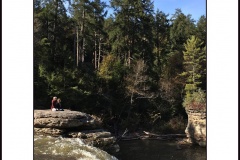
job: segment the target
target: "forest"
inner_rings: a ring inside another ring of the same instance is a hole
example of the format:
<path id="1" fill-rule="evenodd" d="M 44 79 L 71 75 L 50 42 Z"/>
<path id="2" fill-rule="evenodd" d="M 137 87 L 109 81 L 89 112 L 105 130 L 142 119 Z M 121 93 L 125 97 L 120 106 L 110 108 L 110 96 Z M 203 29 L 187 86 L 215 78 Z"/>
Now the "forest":
<path id="1" fill-rule="evenodd" d="M 187 123 L 186 109 L 201 110 L 206 110 L 206 18 L 203 14 L 198 20 L 193 20 L 190 14 L 186 15 L 177 7 L 175 13 L 171 15 L 155 9 L 152 0 L 110 0 L 110 6 L 100 0 L 34 0 L 33 18 L 34 43 L 34 109 L 50 109 L 52 96 L 61 97 L 63 108 L 84 112 L 95 115 L 101 118 L 107 126 L 112 117 L 118 117 L 121 130 L 128 128 L 132 131 L 143 129 L 153 130 L 160 133 L 183 133 Z M 113 13 L 107 14 L 110 9 Z"/>

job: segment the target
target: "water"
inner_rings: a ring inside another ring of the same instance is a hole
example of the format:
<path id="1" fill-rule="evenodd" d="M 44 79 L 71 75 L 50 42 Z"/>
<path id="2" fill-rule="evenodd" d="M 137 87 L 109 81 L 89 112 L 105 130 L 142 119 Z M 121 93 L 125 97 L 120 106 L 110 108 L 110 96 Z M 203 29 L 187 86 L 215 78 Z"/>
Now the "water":
<path id="1" fill-rule="evenodd" d="M 37 137 L 35 134 L 34 139 L 34 160 L 117 160 L 117 158 L 108 154 L 108 153 L 99 149 L 98 148 L 86 145 L 80 139 L 76 138 L 67 138 L 44 136 L 38 135 Z"/>
<path id="2" fill-rule="evenodd" d="M 44 136 L 34 136 L 34 160 L 118 160 L 178 160 L 207 160 L 206 153 L 206 148 L 204 148 L 197 146 L 192 147 L 188 148 L 184 148 L 180 150 L 177 149 L 175 142 L 168 141 L 154 140 L 141 140 L 121 141 L 118 143 L 120 146 L 120 151 L 116 153 L 111 153 L 115 155 L 112 156 L 106 152 L 94 147 L 85 145 L 81 139 L 75 138 L 48 137 Z"/>
<path id="3" fill-rule="evenodd" d="M 176 144 L 175 142 L 164 141 L 156 140 L 134 140 L 130 141 L 123 141 L 119 142 L 120 150 L 120 152 L 114 155 L 120 160 L 205 160 L 207 159 L 206 152 L 206 148 L 204 148 L 197 146 L 192 147 L 188 148 L 184 148 L 180 150 L 177 149 Z"/>

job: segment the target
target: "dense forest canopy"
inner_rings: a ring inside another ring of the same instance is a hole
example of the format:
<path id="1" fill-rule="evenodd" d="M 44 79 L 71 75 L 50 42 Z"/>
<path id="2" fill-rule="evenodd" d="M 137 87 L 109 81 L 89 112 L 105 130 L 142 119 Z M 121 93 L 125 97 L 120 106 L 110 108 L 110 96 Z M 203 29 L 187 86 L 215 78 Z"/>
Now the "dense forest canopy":
<path id="1" fill-rule="evenodd" d="M 185 108 L 205 109 L 206 85 L 206 18 L 203 14 L 197 22 L 190 15 L 186 15 L 178 8 L 171 17 L 160 10 L 154 11 L 154 6 L 152 0 L 110 0 L 110 7 L 100 0 L 34 0 L 34 7 L 34 108 L 50 108 L 50 103 L 53 96 L 61 97 L 63 107 L 98 115 L 105 121 L 116 114 L 121 120 L 122 126 L 134 129 L 142 127 L 169 128 L 173 132 L 174 124 L 183 121 L 186 117 Z M 107 16 L 108 7 L 114 10 L 112 16 Z M 68 8 L 63 4 L 68 3 Z"/>

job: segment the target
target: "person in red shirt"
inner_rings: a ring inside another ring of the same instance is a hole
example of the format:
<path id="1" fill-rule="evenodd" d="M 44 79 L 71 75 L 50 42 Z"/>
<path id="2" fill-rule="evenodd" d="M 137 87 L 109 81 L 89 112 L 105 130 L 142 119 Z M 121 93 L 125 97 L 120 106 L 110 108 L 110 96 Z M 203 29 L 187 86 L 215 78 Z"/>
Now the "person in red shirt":
<path id="1" fill-rule="evenodd" d="M 57 97 L 53 97 L 51 106 L 51 110 L 56 109 L 57 101 Z"/>

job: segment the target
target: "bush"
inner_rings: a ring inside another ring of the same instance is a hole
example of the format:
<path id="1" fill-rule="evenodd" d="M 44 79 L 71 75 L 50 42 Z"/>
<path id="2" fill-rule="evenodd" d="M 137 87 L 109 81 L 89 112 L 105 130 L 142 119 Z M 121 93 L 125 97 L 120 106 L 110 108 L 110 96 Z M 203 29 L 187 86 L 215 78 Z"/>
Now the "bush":
<path id="1" fill-rule="evenodd" d="M 163 121 L 158 124 L 154 129 L 154 131 L 162 134 L 184 134 L 185 132 L 185 131 L 187 124 L 187 120 L 185 120 L 182 116 L 178 116 L 176 117 L 175 117 L 171 119 L 167 122 L 165 122 Z"/>
<path id="2" fill-rule="evenodd" d="M 191 94 L 187 94 L 185 98 L 184 99 L 183 106 L 187 109 L 202 110 L 206 110 L 206 93 L 200 89 L 199 90 L 194 92 Z"/>

